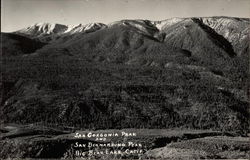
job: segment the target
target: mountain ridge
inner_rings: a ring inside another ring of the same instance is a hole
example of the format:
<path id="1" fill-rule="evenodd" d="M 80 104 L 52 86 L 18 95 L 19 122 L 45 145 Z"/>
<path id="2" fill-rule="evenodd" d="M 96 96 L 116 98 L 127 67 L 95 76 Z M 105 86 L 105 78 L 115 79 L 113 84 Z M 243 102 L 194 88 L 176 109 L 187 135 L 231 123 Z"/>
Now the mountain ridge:
<path id="1" fill-rule="evenodd" d="M 94 33 L 97 31 L 114 27 L 115 26 L 120 27 L 124 26 L 134 30 L 136 32 L 152 39 L 154 39 L 160 42 L 166 41 L 170 35 L 188 30 L 187 26 L 191 25 L 189 21 L 195 20 L 200 22 L 198 23 L 203 25 L 203 29 L 206 33 L 212 37 L 215 35 L 221 40 L 215 40 L 215 45 L 219 44 L 219 48 L 220 47 L 224 48 L 229 55 L 241 55 L 246 53 L 249 51 L 249 47 L 246 45 L 242 46 L 242 44 L 246 44 L 250 40 L 249 36 L 250 32 L 250 18 L 223 17 L 219 16 L 220 17 L 202 17 L 180 18 L 172 18 L 160 21 L 154 21 L 139 19 L 131 20 L 133 19 L 126 19 L 118 21 L 113 22 L 108 24 L 98 23 L 94 23 L 74 25 L 70 26 L 70 25 L 55 24 L 45 23 L 39 23 L 29 27 L 13 32 L 16 34 L 22 35 L 32 39 L 36 39 L 46 43 L 54 43 L 56 44 L 61 43 L 63 44 L 71 39 L 75 39 L 83 36 L 89 33 Z M 224 45 L 220 45 L 220 41 L 223 42 Z M 180 27 L 173 27 L 179 24 Z M 171 31 L 168 33 L 165 31 Z M 175 30 L 170 29 L 175 28 Z"/>
<path id="2" fill-rule="evenodd" d="M 174 24 L 184 20 L 189 19 L 196 18 L 208 23 L 204 23 L 208 25 L 209 25 L 209 21 L 217 21 L 215 20 L 220 19 L 235 20 L 233 21 L 240 20 L 250 24 L 250 19 L 248 18 L 225 17 L 224 17 L 192 17 L 188 18 L 171 18 L 160 21 L 153 21 L 142 19 L 134 19 L 136 20 L 130 19 L 125 19 L 118 21 L 112 22 L 108 24 L 98 23 L 100 22 L 94 23 L 74 25 L 68 25 L 53 23 L 37 23 L 26 28 L 19 30 L 15 31 L 14 33 L 26 35 L 30 35 L 30 29 L 32 32 L 32 28 L 34 31 L 36 27 L 40 28 L 38 30 L 44 29 L 47 28 L 47 30 L 45 30 L 43 34 L 48 34 L 53 33 L 53 26 L 58 26 L 58 30 L 63 32 L 60 34 L 64 33 L 63 31 L 67 31 L 65 33 L 71 33 L 69 32 L 77 33 L 72 31 L 78 27 L 82 27 L 86 26 L 90 27 L 90 31 L 92 28 L 94 32 L 95 31 L 103 27 L 109 27 L 115 24 L 120 24 L 121 26 L 121 23 L 125 25 L 131 24 L 135 26 L 132 27 L 138 27 L 141 29 L 147 27 L 154 27 L 160 31 L 166 27 Z M 80 33 L 84 31 L 84 29 L 80 29 L 76 32 Z M 98 29 L 94 29 L 91 27 L 95 26 L 96 25 Z M 213 25 L 209 27 L 213 28 Z M 59 29 L 60 25 L 61 29 Z"/>
<path id="3" fill-rule="evenodd" d="M 44 23 L 36 23 L 36 24 L 12 33 L 32 39 L 47 44 L 40 48 L 29 55 L 52 56 L 60 56 L 59 50 L 67 55 L 85 57 L 91 60 L 97 60 L 117 62 L 127 64 L 143 64 L 145 54 L 153 57 L 154 54 L 165 56 L 174 52 L 179 53 L 179 50 L 184 53 L 192 57 L 208 62 L 212 59 L 218 60 L 220 63 L 229 57 L 240 56 L 248 56 L 249 48 L 248 44 L 250 31 L 250 19 L 230 17 L 198 17 L 194 18 L 172 18 L 161 21 L 154 21 L 138 19 L 136 20 L 127 19 L 113 22 L 109 24 L 98 23 L 82 24 L 70 26 L 68 25 Z M 153 60 L 150 62 L 161 66 L 166 66 L 161 62 L 157 62 Z"/>

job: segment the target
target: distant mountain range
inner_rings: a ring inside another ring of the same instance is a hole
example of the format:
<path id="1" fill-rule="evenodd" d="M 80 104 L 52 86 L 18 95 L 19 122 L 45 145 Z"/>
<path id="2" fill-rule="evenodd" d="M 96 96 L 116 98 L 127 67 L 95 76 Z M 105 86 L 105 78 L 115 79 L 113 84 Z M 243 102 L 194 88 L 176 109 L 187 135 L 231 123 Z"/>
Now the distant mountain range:
<path id="1" fill-rule="evenodd" d="M 64 123 L 65 125 L 90 128 L 94 126 L 98 128 L 149 127 L 184 127 L 226 130 L 238 130 L 242 133 L 249 129 L 249 117 L 250 113 L 248 97 L 249 93 L 249 62 L 250 18 L 220 17 L 194 17 L 192 18 L 174 18 L 161 21 L 137 20 L 122 20 L 108 24 L 94 23 L 83 25 L 70 26 L 61 24 L 39 23 L 11 33 L 2 33 L 2 53 L 4 61 L 3 80 L 5 86 L 2 99 L 1 113 L 5 114 L 4 122 L 11 122 L 19 120 L 23 123 L 31 123 L 41 121 L 45 119 L 51 123 Z M 31 116 L 37 112 L 39 116 Z M 71 116 L 78 117 L 72 120 Z"/>
<path id="2" fill-rule="evenodd" d="M 125 63 L 132 63 L 138 59 L 128 55 L 132 54 L 149 53 L 156 52 L 159 54 L 165 54 L 166 48 L 179 49 L 183 52 L 204 58 L 214 56 L 219 58 L 224 57 L 243 56 L 249 52 L 249 45 L 250 20 L 245 18 L 219 17 L 211 17 L 209 18 L 174 18 L 161 21 L 137 20 L 121 20 L 107 25 L 100 23 L 93 23 L 85 25 L 80 24 L 73 26 L 68 26 L 60 24 L 39 23 L 17 31 L 12 33 L 7 33 L 3 34 L 3 54 L 7 49 L 9 55 L 20 53 L 19 49 L 15 50 L 16 49 L 9 45 L 5 38 L 14 41 L 30 41 L 25 38 L 29 38 L 35 41 L 31 48 L 41 48 L 42 43 L 48 43 L 41 49 L 36 51 L 36 54 L 42 54 L 42 52 L 51 52 L 49 56 L 53 56 L 53 50 L 63 49 L 71 55 L 85 55 L 91 52 L 105 52 L 108 54 L 112 52 L 126 52 L 126 55 L 119 55 L 119 58 Z M 108 57 L 104 58 L 99 55 L 95 55 L 97 59 L 102 59 L 107 61 Z M 24 52 L 24 54 L 30 53 L 34 53 L 33 49 Z M 14 38 L 11 34 L 20 35 L 19 39 Z M 22 40 L 21 36 L 26 37 Z"/>

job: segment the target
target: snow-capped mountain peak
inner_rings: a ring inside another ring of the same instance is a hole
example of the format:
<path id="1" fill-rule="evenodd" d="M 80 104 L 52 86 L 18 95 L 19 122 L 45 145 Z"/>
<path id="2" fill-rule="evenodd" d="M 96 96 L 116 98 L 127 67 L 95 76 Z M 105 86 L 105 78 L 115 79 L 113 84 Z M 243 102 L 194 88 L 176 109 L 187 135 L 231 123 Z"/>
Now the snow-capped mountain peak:
<path id="1" fill-rule="evenodd" d="M 30 26 L 26 28 L 22 29 L 18 31 L 17 32 L 30 35 L 34 35 L 49 34 L 56 34 L 64 32 L 67 28 L 67 26 L 61 24 L 51 23 L 37 23 L 35 24 Z"/>
<path id="2" fill-rule="evenodd" d="M 65 25 L 53 23 L 37 23 L 35 24 L 30 26 L 26 28 L 16 31 L 16 33 L 33 37 L 38 37 L 52 35 L 58 35 L 71 34 L 89 32 L 93 32 L 102 28 L 106 26 L 105 24 L 99 23 L 92 23 L 84 25 L 85 24 L 71 25 Z"/>

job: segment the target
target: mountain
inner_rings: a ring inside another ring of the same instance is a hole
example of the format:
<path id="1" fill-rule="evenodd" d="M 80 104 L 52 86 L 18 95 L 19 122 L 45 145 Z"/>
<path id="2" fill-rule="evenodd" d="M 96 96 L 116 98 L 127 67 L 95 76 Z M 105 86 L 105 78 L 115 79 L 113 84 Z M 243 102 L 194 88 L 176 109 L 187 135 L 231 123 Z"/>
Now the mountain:
<path id="1" fill-rule="evenodd" d="M 38 36 L 38 37 L 44 34 L 59 34 L 64 32 L 67 28 L 65 25 L 58 24 L 42 23 L 37 23 L 33 25 L 21 30 L 17 31 L 17 32 L 25 34 L 34 36 Z"/>
<path id="2" fill-rule="evenodd" d="M 83 24 L 67 26 L 66 25 L 49 23 L 37 23 L 35 24 L 30 26 L 26 28 L 17 31 L 14 33 L 18 34 L 32 38 L 37 39 L 44 42 L 49 42 L 59 38 L 59 37 L 69 35 L 80 33 L 86 33 L 93 32 L 102 28 L 106 26 L 105 25 L 101 23 L 92 23 L 84 25 Z"/>
<path id="3" fill-rule="evenodd" d="M 45 125 L 59 125 L 80 128 L 102 129 L 111 128 L 169 128 L 180 127 L 198 129 L 209 129 L 234 132 L 238 134 L 245 135 L 249 130 L 250 119 L 248 79 L 249 73 L 249 27 L 250 19 L 230 17 L 193 17 L 191 18 L 174 18 L 161 21 L 137 20 L 121 20 L 106 25 L 101 23 L 94 23 L 83 25 L 70 26 L 57 24 L 41 23 L 17 31 L 13 33 L 2 33 L 4 47 L 3 52 L 3 93 L 0 111 L 3 122 L 24 124 L 41 122 Z M 27 41 L 29 45 L 21 44 Z"/>
<path id="4" fill-rule="evenodd" d="M 64 25 L 59 24 L 43 23 L 37 23 L 35 24 L 30 26 L 26 28 L 17 31 L 14 33 L 18 33 L 20 35 L 35 39 L 42 40 L 40 41 L 48 42 L 54 38 L 55 36 L 63 34 L 67 29 L 68 27 Z"/>
<path id="5" fill-rule="evenodd" d="M 214 17 L 210 19 L 206 18 L 175 18 L 159 22 L 155 22 L 146 20 L 123 20 L 115 22 L 90 33 L 84 33 L 80 31 L 75 32 L 69 36 L 62 36 L 56 40 L 42 48 L 36 51 L 36 55 L 49 56 L 47 57 L 60 55 L 60 52 L 65 54 L 84 58 L 93 61 L 119 63 L 125 64 L 167 66 L 170 60 L 176 63 L 184 63 L 190 65 L 195 65 L 210 66 L 215 70 L 223 68 L 229 73 L 231 69 L 230 65 L 236 59 L 242 59 L 245 61 L 245 56 L 248 56 L 248 43 L 249 39 L 247 27 L 249 23 L 248 19 L 239 20 L 234 18 L 224 18 L 222 30 L 227 30 L 233 26 L 233 23 L 238 23 L 240 27 L 237 28 L 238 32 L 243 32 L 237 37 L 243 41 L 231 42 L 229 38 L 236 34 L 230 34 L 230 37 L 225 37 L 223 35 L 215 26 L 220 26 L 216 23 L 222 23 L 222 21 L 215 21 L 215 19 L 222 19 Z M 214 25 L 207 25 L 208 21 L 213 21 Z M 226 20 L 230 21 L 228 27 L 225 22 Z M 238 57 L 233 59 L 232 57 Z"/>

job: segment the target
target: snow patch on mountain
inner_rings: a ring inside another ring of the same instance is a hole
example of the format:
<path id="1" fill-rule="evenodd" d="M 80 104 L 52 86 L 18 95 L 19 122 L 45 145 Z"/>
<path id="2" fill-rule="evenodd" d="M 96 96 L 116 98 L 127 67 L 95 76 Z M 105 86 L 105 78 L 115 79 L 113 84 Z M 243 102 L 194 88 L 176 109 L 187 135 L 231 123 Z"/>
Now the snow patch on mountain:
<path id="1" fill-rule="evenodd" d="M 157 29 L 161 31 L 163 29 L 179 22 L 184 20 L 184 18 L 173 18 L 169 19 L 161 21 L 154 21 L 153 23 L 156 27 Z"/>
<path id="2" fill-rule="evenodd" d="M 109 27 L 118 26 L 116 25 L 122 26 L 120 25 L 125 26 L 126 26 L 136 29 L 137 31 L 147 35 L 151 35 L 151 36 L 155 34 L 155 33 L 159 31 L 158 30 L 155 25 L 154 25 L 152 21 L 147 20 L 143 20 L 139 19 L 140 20 L 123 20 L 114 22 L 107 25 Z"/>

